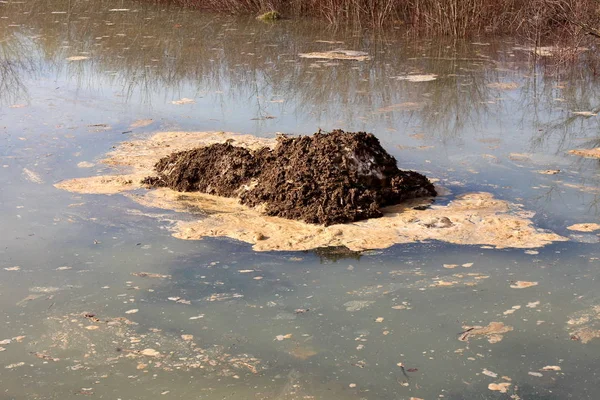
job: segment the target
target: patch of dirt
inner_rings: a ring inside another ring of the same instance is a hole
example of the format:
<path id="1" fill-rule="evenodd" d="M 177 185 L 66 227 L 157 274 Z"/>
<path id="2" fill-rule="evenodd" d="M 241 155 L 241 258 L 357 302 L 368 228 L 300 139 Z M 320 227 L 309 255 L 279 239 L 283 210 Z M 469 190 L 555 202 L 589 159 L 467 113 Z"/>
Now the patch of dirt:
<path id="1" fill-rule="evenodd" d="M 413 171 L 402 171 L 397 168 L 396 160 L 384 150 L 375 136 L 366 132 L 347 133 L 339 130 L 328 133 L 316 132 L 313 136 L 289 137 L 280 136 L 274 149 L 262 148 L 253 152 L 229 143 L 213 145 L 173 154 L 160 160 L 156 165 L 157 177 L 148 177 L 143 182 L 152 187 L 164 187 L 183 192 L 198 192 L 227 197 L 240 197 L 241 203 L 253 207 L 261 207 L 265 214 L 327 226 L 384 216 L 380 208 L 418 197 L 429 197 L 437 195 L 433 185 L 425 176 Z"/>
<path id="2" fill-rule="evenodd" d="M 249 184 L 252 179 L 256 179 L 266 167 L 269 150 L 264 148 L 253 154 L 247 149 L 226 143 L 220 143 L 204 147 L 172 154 L 162 159 L 156 164 L 155 168 L 158 173 L 158 177 L 146 177 L 142 183 L 154 187 L 167 187 L 180 192 L 198 192 L 227 197 L 237 197 L 243 189 L 244 185 Z M 264 159 L 258 156 L 266 152 Z"/>
<path id="3" fill-rule="evenodd" d="M 501 248 L 535 248 L 567 239 L 554 233 L 536 228 L 518 205 L 494 198 L 491 193 L 468 193 L 457 196 L 447 205 L 431 205 L 431 199 L 414 199 L 395 206 L 382 208 L 383 217 L 348 224 L 325 227 L 261 214 L 259 210 L 239 204 L 238 199 L 210 195 L 196 192 L 181 193 L 165 188 L 143 192 L 135 191 L 142 188 L 141 180 L 152 173 L 155 164 L 161 159 L 174 153 L 219 143 L 231 143 L 253 151 L 264 147 L 275 148 L 276 140 L 224 132 L 159 132 L 150 137 L 121 143 L 101 162 L 117 170 L 110 176 L 96 176 L 63 181 L 54 186 L 75 193 L 106 194 L 122 193 L 144 207 L 168 209 L 187 214 L 194 213 L 194 220 L 173 221 L 173 216 L 168 217 L 155 216 L 168 223 L 175 237 L 196 241 L 205 237 L 227 237 L 252 244 L 255 251 L 292 250 L 310 250 L 321 247 L 344 246 L 353 251 L 387 248 L 395 244 L 434 240 L 457 244 L 486 245 Z M 436 190 L 443 194 L 444 187 Z"/>

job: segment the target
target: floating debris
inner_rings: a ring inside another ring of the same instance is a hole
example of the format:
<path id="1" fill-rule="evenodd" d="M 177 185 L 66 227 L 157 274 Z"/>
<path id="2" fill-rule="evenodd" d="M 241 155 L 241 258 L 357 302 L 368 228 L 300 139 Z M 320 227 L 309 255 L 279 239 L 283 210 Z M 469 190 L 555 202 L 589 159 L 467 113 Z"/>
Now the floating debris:
<path id="1" fill-rule="evenodd" d="M 585 232 L 593 232 L 599 230 L 600 230 L 600 224 L 596 223 L 581 223 L 579 224 L 575 224 L 567 227 L 567 229 L 574 231 Z"/>
<path id="2" fill-rule="evenodd" d="M 346 307 L 346 311 L 355 312 L 353 311 L 358 311 L 369 306 L 375 302 L 373 301 L 353 300 L 354 301 L 349 301 L 343 304 L 344 307 Z"/>
<path id="3" fill-rule="evenodd" d="M 130 129 L 139 128 L 145 127 L 150 125 L 154 123 L 154 120 L 152 119 L 141 119 L 133 122 L 129 127 Z"/>
<path id="4" fill-rule="evenodd" d="M 529 288 L 530 287 L 537 286 L 538 284 L 538 282 L 521 281 L 516 281 L 510 285 L 510 288 L 517 289 Z"/>
<path id="5" fill-rule="evenodd" d="M 12 369 L 20 367 L 25 365 L 25 362 L 19 362 L 17 363 L 10 364 L 6 366 L 5 365 L 5 369 Z"/>
<path id="6" fill-rule="evenodd" d="M 597 116 L 597 113 L 596 113 L 589 111 L 573 111 L 572 114 L 577 116 L 581 116 L 588 117 Z"/>
<path id="7" fill-rule="evenodd" d="M 68 61 L 82 61 L 87 60 L 91 57 L 87 56 L 72 56 L 65 59 Z"/>
<path id="8" fill-rule="evenodd" d="M 488 370 L 484 368 L 482 371 L 483 374 L 490 377 L 495 378 L 499 375 L 498 374 Z"/>
<path id="9" fill-rule="evenodd" d="M 503 339 L 503 334 L 508 332 L 513 331 L 513 327 L 505 324 L 501 322 L 491 322 L 486 326 L 463 326 L 464 331 L 460 334 L 459 339 L 461 341 L 467 341 L 472 338 L 486 337 L 490 343 L 497 343 Z"/>
<path id="10" fill-rule="evenodd" d="M 173 277 L 170 275 L 162 274 L 146 272 L 135 272 L 131 273 L 132 276 L 148 278 L 165 279 L 170 279 Z"/>
<path id="11" fill-rule="evenodd" d="M 567 153 L 571 154 L 588 158 L 600 158 L 600 148 L 596 148 L 592 149 L 577 149 L 571 150 Z"/>
<path id="12" fill-rule="evenodd" d="M 600 337 L 600 305 L 595 305 L 590 308 L 573 314 L 569 316 L 569 320 L 567 322 L 567 328 L 572 340 L 579 341 L 584 344 L 588 343 L 592 340 Z"/>
<path id="13" fill-rule="evenodd" d="M 43 179 L 36 173 L 27 168 L 23 168 L 23 172 L 27 180 L 34 183 L 40 184 L 44 183 Z"/>
<path id="14" fill-rule="evenodd" d="M 161 353 L 153 349 L 149 348 L 145 349 L 140 352 L 141 355 L 151 357 L 160 357 L 161 355 Z"/>
<path id="15" fill-rule="evenodd" d="M 359 51 L 345 50 L 331 50 L 333 51 L 320 52 L 300 53 L 299 57 L 303 58 L 312 59 L 326 59 L 347 60 L 366 61 L 372 59 L 367 53 Z"/>
<path id="16" fill-rule="evenodd" d="M 179 100 L 175 100 L 171 102 L 172 104 L 176 105 L 191 104 L 195 103 L 195 100 L 193 99 L 187 98 L 183 98 Z"/>
<path id="17" fill-rule="evenodd" d="M 560 366 L 546 366 L 541 369 L 543 371 L 560 371 L 562 370 Z"/>
<path id="18" fill-rule="evenodd" d="M 108 317 L 99 318 L 90 313 L 74 313 L 61 316 L 52 315 L 45 319 L 46 330 L 44 334 L 29 343 L 31 353 L 43 355 L 52 354 L 52 358 L 75 359 L 77 364 L 68 367 L 72 370 L 87 369 L 98 366 L 124 364 L 130 364 L 139 369 L 169 372 L 198 370 L 211 376 L 231 376 L 244 372 L 255 374 L 264 369 L 261 361 L 247 354 L 229 354 L 224 347 L 216 345 L 208 345 L 204 348 L 194 341 L 193 335 L 172 335 L 153 328 L 145 330 L 136 323 L 123 317 L 112 318 Z M 93 321 L 96 325 L 85 325 L 88 320 Z M 90 330 L 90 326 L 96 327 Z"/>
<path id="19" fill-rule="evenodd" d="M 416 74 L 414 75 L 409 75 L 399 76 L 395 78 L 398 80 L 402 80 L 412 82 L 427 82 L 437 80 L 438 75 L 434 74 L 422 74 L 420 75 Z"/>
<path id="20" fill-rule="evenodd" d="M 511 383 L 507 382 L 504 382 L 500 383 L 491 383 L 488 385 L 488 389 L 493 391 L 497 391 L 501 393 L 507 393 L 508 390 L 511 385 Z"/>
<path id="21" fill-rule="evenodd" d="M 510 309 L 506 311 L 503 312 L 503 315 L 509 315 L 514 314 L 517 310 L 521 309 L 521 306 L 519 305 L 515 305 L 517 306 L 514 306 Z"/>

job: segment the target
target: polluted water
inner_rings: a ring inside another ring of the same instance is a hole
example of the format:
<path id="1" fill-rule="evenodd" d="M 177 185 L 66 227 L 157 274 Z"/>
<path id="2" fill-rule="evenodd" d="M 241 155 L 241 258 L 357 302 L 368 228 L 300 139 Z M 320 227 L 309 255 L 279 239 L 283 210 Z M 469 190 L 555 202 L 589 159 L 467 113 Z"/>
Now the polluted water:
<path id="1" fill-rule="evenodd" d="M 553 70 L 552 57 L 540 57 L 523 38 L 414 39 L 395 29 L 374 32 L 341 26 L 336 30 L 310 20 L 283 20 L 267 24 L 253 17 L 213 14 L 162 3 L 123 0 L 115 1 L 24 0 L 0 2 L 0 257 L 0 394 L 1 399 L 102 398 L 402 400 L 517 399 L 540 400 L 595 399 L 599 379 L 595 366 L 600 355 L 599 237 L 600 172 L 598 165 L 600 81 L 584 64 Z M 427 176 L 437 195 L 380 207 L 378 217 L 320 224 L 278 216 L 230 197 L 144 185 L 143 179 L 157 176 L 156 163 L 174 153 L 221 143 L 254 151 L 293 138 L 308 136 L 320 131 L 371 132 L 401 170 Z"/>

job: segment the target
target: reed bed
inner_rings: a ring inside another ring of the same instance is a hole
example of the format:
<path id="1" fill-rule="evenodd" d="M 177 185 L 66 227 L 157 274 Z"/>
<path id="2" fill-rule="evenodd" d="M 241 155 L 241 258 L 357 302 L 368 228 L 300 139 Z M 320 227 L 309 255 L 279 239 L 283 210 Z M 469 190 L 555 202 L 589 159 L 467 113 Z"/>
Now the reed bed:
<path id="1" fill-rule="evenodd" d="M 459 37 L 480 34 L 511 34 L 520 33 L 532 36 L 544 36 L 571 35 L 580 32 L 593 34 L 600 26 L 600 0 L 595 0 L 169 0 L 185 6 L 239 14 L 244 13 L 258 14 L 274 10 L 288 17 L 316 17 L 332 25 L 347 24 L 375 27 L 404 25 L 414 32 L 431 35 L 445 35 Z"/>

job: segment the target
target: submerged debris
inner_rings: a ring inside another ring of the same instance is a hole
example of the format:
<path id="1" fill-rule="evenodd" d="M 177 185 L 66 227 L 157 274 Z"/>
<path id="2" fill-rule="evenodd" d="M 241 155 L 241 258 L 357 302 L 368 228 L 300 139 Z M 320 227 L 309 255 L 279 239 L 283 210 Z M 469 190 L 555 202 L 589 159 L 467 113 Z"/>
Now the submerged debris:
<path id="1" fill-rule="evenodd" d="M 26 168 L 23 168 L 23 173 L 28 181 L 35 183 L 40 184 L 44 183 L 43 179 L 36 173 Z"/>
<path id="2" fill-rule="evenodd" d="M 512 82 L 495 82 L 487 85 L 489 88 L 501 90 L 513 90 L 519 88 L 519 84 Z"/>
<path id="3" fill-rule="evenodd" d="M 567 322 L 567 328 L 572 340 L 579 341 L 584 344 L 585 344 L 596 338 L 600 338 L 600 305 L 596 305 L 582 311 L 572 314 Z"/>
<path id="4" fill-rule="evenodd" d="M 93 368 L 97 366 L 124 364 L 137 365 L 137 369 L 156 372 L 187 371 L 197 371 L 206 376 L 232 376 L 238 374 L 256 374 L 266 369 L 260 360 L 250 355 L 230 353 L 225 347 L 217 345 L 200 345 L 201 338 L 197 342 L 192 335 L 175 335 L 153 328 L 142 328 L 135 322 L 123 317 L 106 317 L 98 318 L 94 313 L 72 313 L 65 315 L 50 315 L 44 322 L 47 329 L 42 336 L 28 345 L 28 350 L 39 359 L 57 361 L 54 354 L 69 362 L 76 363 L 67 367 L 72 370 Z"/>
<path id="5" fill-rule="evenodd" d="M 459 340 L 462 341 L 467 341 L 471 338 L 486 337 L 490 343 L 497 343 L 503 339 L 503 334 L 508 332 L 513 331 L 513 327 L 505 324 L 501 322 L 491 322 L 486 326 L 463 326 L 464 331 L 460 333 Z"/>
<path id="6" fill-rule="evenodd" d="M 160 160 L 156 165 L 157 177 L 148 177 L 143 182 L 153 187 L 168 187 L 174 190 L 188 192 L 197 191 L 214 195 L 240 198 L 241 203 L 253 207 L 264 207 L 264 214 L 326 225 L 351 222 L 384 216 L 380 208 L 414 198 L 437 195 L 432 183 L 424 175 L 411 171 L 402 171 L 397 168 L 396 160 L 384 150 L 375 136 L 366 132 L 349 133 L 337 130 L 330 133 L 316 133 L 312 136 L 288 137 L 280 136 L 274 149 L 264 148 L 253 151 L 226 143 L 222 143 L 173 154 Z"/>
<path id="7" fill-rule="evenodd" d="M 362 252 L 358 251 L 354 251 L 345 246 L 332 246 L 328 247 L 321 247 L 314 249 L 314 253 L 320 258 L 321 262 L 326 261 L 336 262 L 340 260 L 346 259 L 350 259 L 361 260 Z"/>

